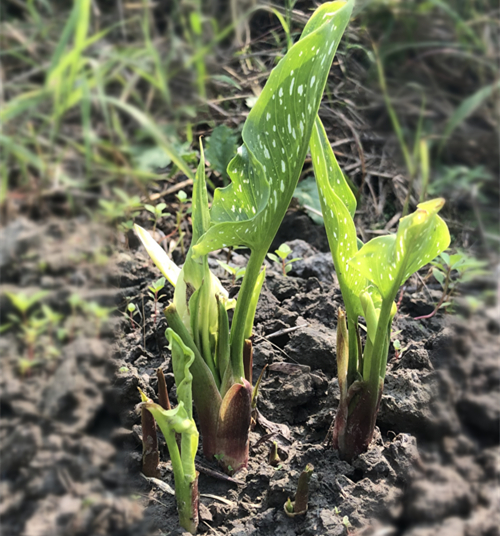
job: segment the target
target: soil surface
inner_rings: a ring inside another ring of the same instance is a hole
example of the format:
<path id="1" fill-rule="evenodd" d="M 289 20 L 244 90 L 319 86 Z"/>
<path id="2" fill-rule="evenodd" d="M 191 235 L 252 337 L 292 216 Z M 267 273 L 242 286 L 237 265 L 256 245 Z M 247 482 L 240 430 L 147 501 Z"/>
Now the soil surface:
<path id="1" fill-rule="evenodd" d="M 499 402 L 498 383 L 498 311 L 487 308 L 458 317 L 439 315 L 423 322 L 411 319 L 432 309 L 428 295 L 405 293 L 394 326 L 403 351 L 399 357 L 391 353 L 375 438 L 368 452 L 349 465 L 324 443 L 338 403 L 335 350 L 336 315 L 342 302 L 329 257 L 300 239 L 288 242 L 295 255 L 303 258 L 286 278 L 271 265 L 258 307 L 254 339 L 254 378 L 268 365 L 260 391 L 256 426 L 251 433 L 251 456 L 248 469 L 227 482 L 199 452 L 201 533 L 238 535 L 311 534 L 374 534 L 495 536 L 500 523 L 495 496 L 498 473 Z M 51 220 L 41 225 L 20 219 L 3 229 L 1 256 L 4 290 L 42 288 L 49 291 L 42 301 L 67 316 L 67 334 L 58 344 L 60 354 L 20 375 L 19 358 L 24 348 L 11 333 L 2 338 L 1 423 L 2 471 L 2 534 L 22 536 L 164 534 L 179 533 L 172 476 L 165 445 L 161 440 L 161 481 L 148 481 L 140 474 L 141 446 L 138 386 L 154 398 L 157 385 L 155 369 L 163 368 L 174 403 L 175 389 L 161 308 L 171 297 L 171 289 L 161 295 L 155 319 L 153 302 L 144 293 L 159 274 L 136 241 L 111 256 L 106 244 L 112 240 L 79 221 Z M 141 309 L 144 297 L 144 319 L 137 328 L 126 316 L 114 316 L 99 325 L 83 314 L 69 315 L 68 298 L 75 293 L 102 306 L 123 306 L 131 296 Z M 308 514 L 291 520 L 282 510 L 286 499 L 294 496 L 298 476 L 307 463 L 314 465 Z M 273 440 L 278 443 L 279 465 L 271 466 L 267 461 Z M 294 211 L 288 214 L 282 229 L 293 224 L 304 215 Z M 99 268 L 81 261 L 101 255 Z M 14 312 L 4 295 L 1 314 Z M 245 254 L 233 254 L 232 263 L 245 264 Z"/>

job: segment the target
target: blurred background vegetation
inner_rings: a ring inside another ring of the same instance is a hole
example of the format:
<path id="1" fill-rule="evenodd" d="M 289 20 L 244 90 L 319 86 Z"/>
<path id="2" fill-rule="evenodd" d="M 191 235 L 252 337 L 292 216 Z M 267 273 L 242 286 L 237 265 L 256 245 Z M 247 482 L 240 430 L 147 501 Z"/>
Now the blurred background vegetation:
<path id="1" fill-rule="evenodd" d="M 1 175 L 0 198 L 3 224 L 22 213 L 36 219 L 51 215 L 70 216 L 81 214 L 130 230 L 134 217 L 172 196 L 165 215 L 178 216 L 178 191 L 188 191 L 197 160 L 198 138 L 203 137 L 211 167 L 210 187 L 227 183 L 226 166 L 240 140 L 242 124 L 272 69 L 299 35 L 315 3 L 310 1 L 202 0 L 5 0 L 1 7 Z M 329 126 L 334 148 L 360 200 L 360 208 L 368 233 L 393 226 L 400 215 L 428 196 L 445 196 L 449 202 L 447 208 L 456 244 L 486 253 L 498 247 L 498 230 L 499 4 L 489 0 L 375 0 L 358 2 L 355 18 L 342 44 L 330 78 L 321 112 Z M 314 191 L 307 187 L 307 162 L 297 197 L 314 205 Z"/>

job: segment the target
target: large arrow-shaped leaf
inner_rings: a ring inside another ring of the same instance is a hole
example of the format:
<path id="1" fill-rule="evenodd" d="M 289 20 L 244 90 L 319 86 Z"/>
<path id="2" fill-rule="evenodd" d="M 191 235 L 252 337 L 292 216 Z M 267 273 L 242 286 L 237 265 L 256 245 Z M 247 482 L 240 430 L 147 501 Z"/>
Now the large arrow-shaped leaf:
<path id="1" fill-rule="evenodd" d="M 215 191 L 211 215 L 212 226 L 193 249 L 196 255 L 202 255 L 225 246 L 244 245 L 256 251 L 267 251 L 275 235 L 289 204 L 299 177 L 308 147 L 312 129 L 332 61 L 338 44 L 348 22 L 354 1 L 325 3 L 315 12 L 307 24 L 299 41 L 294 45 L 271 73 L 270 77 L 257 102 L 250 112 L 242 132 L 243 144 L 227 169 L 232 182 L 229 186 Z"/>

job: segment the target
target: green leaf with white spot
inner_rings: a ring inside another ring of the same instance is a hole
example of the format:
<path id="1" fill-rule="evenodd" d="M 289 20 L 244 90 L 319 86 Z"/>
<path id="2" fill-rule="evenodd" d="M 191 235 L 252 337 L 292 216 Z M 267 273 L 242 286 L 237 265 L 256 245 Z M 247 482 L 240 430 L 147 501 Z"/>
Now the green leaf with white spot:
<path id="1" fill-rule="evenodd" d="M 367 279 L 357 271 L 352 269 L 349 262 L 359 249 L 353 217 L 356 209 L 356 200 L 350 188 L 343 175 L 329 142 L 323 125 L 318 116 L 313 130 L 310 145 L 313 164 L 325 226 L 335 268 L 347 311 L 349 317 L 363 316 L 363 310 L 359 297 L 368 284 Z"/>
<path id="2" fill-rule="evenodd" d="M 244 245 L 255 251 L 267 252 L 288 207 L 298 181 L 306 155 L 313 126 L 332 61 L 338 44 L 348 22 L 353 6 L 353 0 L 325 3 L 317 9 L 307 24 L 299 41 L 294 45 L 271 73 L 268 81 L 247 119 L 242 132 L 243 144 L 227 168 L 232 183 L 225 188 L 216 190 L 211 211 L 211 227 L 194 248 L 195 255 L 202 255 L 219 248 L 235 245 Z"/>
<path id="3" fill-rule="evenodd" d="M 450 242 L 450 237 L 447 225 L 437 214 L 444 204 L 444 199 L 438 198 L 418 205 L 415 212 L 401 219 L 396 235 L 376 237 L 363 246 L 351 260 L 350 265 L 362 275 L 372 281 L 382 296 L 384 300 L 394 300 L 400 286 L 414 273 L 431 261 L 448 247 Z"/>

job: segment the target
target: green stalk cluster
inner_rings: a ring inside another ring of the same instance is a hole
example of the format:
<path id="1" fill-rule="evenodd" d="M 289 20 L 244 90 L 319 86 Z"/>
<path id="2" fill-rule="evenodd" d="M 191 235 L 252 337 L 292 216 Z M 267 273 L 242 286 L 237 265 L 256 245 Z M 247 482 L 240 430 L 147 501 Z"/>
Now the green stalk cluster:
<path id="1" fill-rule="evenodd" d="M 192 417 L 191 398 L 197 410 L 205 457 L 217 460 L 227 473 L 233 474 L 247 465 L 249 428 L 258 384 L 252 391 L 252 350 L 250 341 L 257 304 L 265 276 L 262 265 L 294 193 L 309 146 L 311 151 L 327 234 L 346 310 L 338 312 L 337 359 L 341 399 L 333 430 L 333 442 L 343 458 L 351 460 L 366 449 L 372 437 L 383 387 L 392 320 L 396 311 L 394 300 L 399 287 L 416 271 L 443 251 L 449 245 L 449 234 L 445 223 L 436 215 L 445 202 L 439 199 L 420 204 L 415 213 L 401 219 L 397 234 L 379 237 L 363 245 L 357 238 L 353 219 L 356 206 L 356 200 L 339 167 L 317 114 L 331 63 L 352 11 L 353 0 L 325 3 L 317 9 L 307 24 L 301 37 L 271 73 L 269 80 L 249 115 L 242 132 L 243 144 L 226 168 L 231 184 L 215 191 L 211 210 L 208 205 L 203 148 L 200 142 L 200 162 L 193 183 L 192 214 L 192 241 L 182 269 L 176 266 L 149 233 L 136 225 L 135 229 L 147 251 L 167 280 L 175 286 L 174 301 L 164 310 L 169 326 L 166 335 L 171 344 L 173 366 L 179 401 L 177 408 L 166 410 L 143 397 L 144 407 L 152 413 L 165 436 L 172 460 L 181 525 L 193 532 L 196 528 L 196 471 L 193 463 L 199 437 Z M 219 249 L 238 246 L 249 248 L 250 254 L 237 300 L 232 300 L 208 266 L 208 253 Z M 308 483 L 312 469 L 307 467 L 295 503 L 295 515 L 306 512 Z M 363 346 L 359 329 L 360 317 L 365 320 L 367 335 Z M 279 249 L 283 272 L 289 251 Z M 231 326 L 227 315 L 230 308 L 235 308 Z M 182 434 L 180 451 L 175 435 Z"/>

